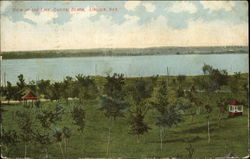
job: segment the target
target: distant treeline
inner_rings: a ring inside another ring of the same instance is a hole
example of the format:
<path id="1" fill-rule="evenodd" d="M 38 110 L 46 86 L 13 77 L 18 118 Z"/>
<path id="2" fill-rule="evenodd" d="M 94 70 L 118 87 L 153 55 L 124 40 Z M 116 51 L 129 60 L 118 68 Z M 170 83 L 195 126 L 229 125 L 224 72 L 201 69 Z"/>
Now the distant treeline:
<path id="1" fill-rule="evenodd" d="M 46 58 L 69 57 L 80 57 L 103 56 L 129 56 L 152 55 L 165 55 L 178 54 L 176 55 L 183 54 L 219 54 L 242 53 L 248 53 L 248 47 L 244 46 L 227 46 L 221 47 L 223 46 L 219 47 L 163 47 L 141 48 L 123 48 L 115 49 L 109 48 L 91 49 L 69 50 L 52 50 L 30 51 L 20 51 L 2 52 L 1 51 L 0 56 L 3 56 L 3 59 L 17 59 L 38 58 Z"/>
<path id="2" fill-rule="evenodd" d="M 199 92 L 230 92 L 234 94 L 234 97 L 239 95 L 239 92 L 244 92 L 248 90 L 247 79 L 248 74 L 239 72 L 235 72 L 234 75 L 228 75 L 227 70 L 221 70 L 214 68 L 210 65 L 204 64 L 202 70 L 204 74 L 200 76 L 187 76 L 183 75 L 175 76 L 159 76 L 159 75 L 148 77 L 129 78 L 125 78 L 123 74 L 114 73 L 113 76 L 108 75 L 107 77 L 95 76 L 83 76 L 81 73 L 73 77 L 68 76 L 61 81 L 53 82 L 49 80 L 29 81 L 31 82 L 26 83 L 23 75 L 21 73 L 18 77 L 18 81 L 16 85 L 8 81 L 6 86 L 4 86 L 0 89 L 2 92 L 2 96 L 6 101 L 15 100 L 22 100 L 22 98 L 27 92 L 29 90 L 33 92 L 42 98 L 53 100 L 58 100 L 62 98 L 67 100 L 68 98 L 89 99 L 96 98 L 100 92 L 101 94 L 104 86 L 107 81 L 110 80 L 111 84 L 109 87 L 114 87 L 117 77 L 118 79 L 122 78 L 125 83 L 130 83 L 139 79 L 146 81 L 154 85 L 158 82 L 164 81 L 168 81 L 168 86 L 176 90 L 178 97 L 184 96 L 185 92 L 193 89 Z"/>

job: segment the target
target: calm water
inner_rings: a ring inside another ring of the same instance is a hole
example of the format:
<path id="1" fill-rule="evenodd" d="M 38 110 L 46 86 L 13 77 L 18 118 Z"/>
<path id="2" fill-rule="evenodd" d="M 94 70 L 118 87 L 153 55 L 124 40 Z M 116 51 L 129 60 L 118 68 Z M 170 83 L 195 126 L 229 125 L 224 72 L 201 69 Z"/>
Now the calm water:
<path id="1" fill-rule="evenodd" d="M 6 72 L 6 77 L 7 81 L 16 82 L 18 74 L 23 74 L 26 80 L 27 81 L 39 79 L 62 80 L 66 76 L 74 76 L 78 74 L 89 75 L 105 75 L 115 73 L 122 73 L 129 77 L 136 76 L 149 76 L 158 74 L 161 75 L 166 75 L 168 66 L 170 75 L 197 75 L 202 74 L 202 67 L 205 63 L 211 65 L 216 68 L 225 69 L 231 74 L 237 71 L 244 72 L 248 72 L 248 54 L 221 54 L 219 55 L 164 55 L 134 56 L 121 56 L 89 57 L 60 58 L 23 59 L 7 60 L 3 60 L 3 72 Z"/>

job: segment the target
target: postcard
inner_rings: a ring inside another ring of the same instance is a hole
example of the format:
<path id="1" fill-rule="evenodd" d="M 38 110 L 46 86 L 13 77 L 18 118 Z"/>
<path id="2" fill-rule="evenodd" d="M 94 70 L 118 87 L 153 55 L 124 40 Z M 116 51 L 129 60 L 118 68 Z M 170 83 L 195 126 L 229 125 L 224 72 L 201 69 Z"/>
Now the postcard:
<path id="1" fill-rule="evenodd" d="M 138 159 L 161 158 L 190 159 L 249 158 L 249 80 L 248 5 L 247 1 L 69 1 L 64 1 L 1 1 L 1 39 L 0 66 L 1 158 L 58 159 L 85 159 L 89 158 Z"/>

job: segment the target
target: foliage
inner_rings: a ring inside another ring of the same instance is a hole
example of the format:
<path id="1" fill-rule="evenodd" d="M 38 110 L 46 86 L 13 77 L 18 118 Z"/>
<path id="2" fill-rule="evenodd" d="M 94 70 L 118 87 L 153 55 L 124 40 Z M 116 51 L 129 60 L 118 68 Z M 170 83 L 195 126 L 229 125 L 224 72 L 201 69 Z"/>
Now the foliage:
<path id="1" fill-rule="evenodd" d="M 183 116 L 181 112 L 181 108 L 177 107 L 173 105 L 170 105 L 170 106 L 166 108 L 162 111 L 158 113 L 157 118 L 157 120 L 156 125 L 167 128 L 171 128 L 172 126 L 176 125 L 180 122 L 184 120 L 183 117 Z"/>
<path id="2" fill-rule="evenodd" d="M 137 135 L 137 143 L 141 142 L 140 141 L 140 135 L 142 135 L 147 132 L 150 128 L 144 121 L 145 116 L 147 112 L 152 104 L 150 101 L 153 91 L 153 86 L 152 82 L 146 80 L 142 78 L 138 79 L 136 79 L 129 87 L 129 91 L 128 93 L 130 101 L 130 108 L 129 113 L 130 111 L 129 117 L 130 133 L 136 135 Z"/>
<path id="3" fill-rule="evenodd" d="M 238 92 L 239 94 L 240 88 L 240 77 L 241 73 L 239 72 L 235 72 L 232 79 L 231 78 L 230 85 L 230 89 L 233 95 L 236 96 L 237 96 Z"/>
<path id="4" fill-rule="evenodd" d="M 38 113 L 36 117 L 39 121 L 42 127 L 46 128 L 50 128 L 51 126 L 51 124 L 55 124 L 57 121 L 61 121 L 62 119 L 61 115 L 63 114 L 63 110 L 64 111 L 62 106 L 58 104 L 57 104 L 55 108 L 53 109 L 48 109 L 40 110 L 42 111 Z"/>
<path id="5" fill-rule="evenodd" d="M 50 85 L 50 80 L 41 80 L 37 82 L 38 91 L 40 95 L 44 95 L 45 100 L 46 99 L 49 99 L 50 97 L 50 87 L 51 83 Z"/>
<path id="6" fill-rule="evenodd" d="M 33 139 L 34 125 L 33 115 L 32 112 L 26 109 L 21 110 L 23 111 L 18 111 L 16 112 L 17 120 L 18 125 L 20 130 L 19 137 L 20 137 L 22 141 L 27 142 L 31 141 Z"/>
<path id="7" fill-rule="evenodd" d="M 84 109 L 78 106 L 75 106 L 72 111 L 71 114 L 73 121 L 74 119 L 74 124 L 78 126 L 78 130 L 82 132 L 83 132 L 85 124 L 85 113 Z M 64 130 L 65 131 L 67 132 L 68 131 Z M 66 134 L 67 136 L 67 133 Z"/>
<path id="8" fill-rule="evenodd" d="M 123 100 L 115 99 L 111 98 L 107 96 L 102 96 L 100 100 L 101 100 L 101 106 L 100 110 L 104 111 L 104 115 L 109 118 L 113 118 L 114 120 L 119 117 L 124 117 L 124 111 L 128 106 L 127 102 Z"/>
<path id="9" fill-rule="evenodd" d="M 76 77 L 77 81 L 74 88 L 74 91 L 78 93 L 76 95 L 80 100 L 81 101 L 91 99 L 96 99 L 98 95 L 98 90 L 96 85 L 95 82 L 94 78 L 93 78 L 89 76 L 84 76 L 80 74 L 79 73 Z"/>
<path id="10" fill-rule="evenodd" d="M 61 96 L 62 93 L 61 90 L 62 83 L 58 82 L 53 83 L 50 87 L 50 99 L 53 100 L 59 100 Z"/>
<path id="11" fill-rule="evenodd" d="M 125 84 L 125 82 L 124 75 L 122 74 L 118 74 L 114 73 L 113 76 L 109 76 L 109 74 L 106 78 L 106 82 L 107 81 L 104 85 L 104 87 L 103 94 L 104 94 L 112 98 L 117 98 L 122 99 L 124 97 L 124 93 L 123 88 Z"/>
<path id="12" fill-rule="evenodd" d="M 4 129 L 2 129 L 1 135 L 0 140 L 1 138 L 0 143 L 1 145 L 1 149 L 4 153 L 4 150 L 8 155 L 11 152 L 10 147 L 12 146 L 16 146 L 16 145 L 19 141 L 17 132 L 14 130 L 7 130 L 7 131 Z"/>
<path id="13" fill-rule="evenodd" d="M 17 99 L 20 100 L 22 99 L 20 98 L 24 95 L 24 91 L 26 90 L 24 90 L 26 86 L 25 80 L 23 74 L 21 74 L 18 76 L 18 80 L 19 80 L 16 84 L 18 89 L 17 90 L 16 95 L 17 93 Z"/>
<path id="14" fill-rule="evenodd" d="M 114 120 L 118 117 L 124 117 L 124 110 L 128 107 L 128 103 L 125 101 L 124 96 L 124 84 L 125 86 L 124 78 L 122 74 L 113 74 L 113 76 L 107 76 L 106 79 L 107 81 L 105 85 L 104 86 L 104 95 L 100 97 L 100 102 L 101 100 L 100 106 L 100 110 L 104 111 L 105 116 L 108 118 L 113 118 Z"/>
<path id="15" fill-rule="evenodd" d="M 36 151 L 39 149 L 37 145 L 47 149 L 52 148 L 50 152 L 56 155 L 58 149 L 54 149 L 55 141 L 64 142 L 73 135 L 72 139 L 69 143 L 70 147 L 79 146 L 79 134 L 75 133 L 75 126 L 81 132 L 81 136 L 89 147 L 84 147 L 88 156 L 95 149 L 101 150 L 92 156 L 98 157 L 102 155 L 105 147 L 103 140 L 103 130 L 106 130 L 106 124 L 113 127 L 112 132 L 112 146 L 113 151 L 125 152 L 136 157 L 140 156 L 140 151 L 132 153 L 132 149 L 147 151 L 147 148 L 153 149 L 158 143 L 159 131 L 154 129 L 157 127 L 169 129 L 169 134 L 164 135 L 169 139 L 163 142 L 170 151 L 163 151 L 159 154 L 159 150 L 155 149 L 148 153 L 152 156 L 156 155 L 173 154 L 174 149 L 172 146 L 178 147 L 182 141 L 188 138 L 195 143 L 191 146 L 189 145 L 186 149 L 191 157 L 193 145 L 197 148 L 196 154 L 202 155 L 202 149 L 198 150 L 201 145 L 208 149 L 212 146 L 219 147 L 220 151 L 223 151 L 221 141 L 230 138 L 238 145 L 233 147 L 239 151 L 243 152 L 242 147 L 244 148 L 239 142 L 245 142 L 241 139 L 246 136 L 241 123 L 247 123 L 244 119 L 248 118 L 244 113 L 242 117 L 229 119 L 221 118 L 221 127 L 214 127 L 218 122 L 217 114 L 212 111 L 218 107 L 221 113 L 226 112 L 228 103 L 233 99 L 237 98 L 241 101 L 247 102 L 248 93 L 247 76 L 238 72 L 233 75 L 228 76 L 226 71 L 215 69 L 208 65 L 204 67 L 204 75 L 193 77 L 187 77 L 183 80 L 177 78 L 179 85 L 174 84 L 173 81 L 176 77 L 171 77 L 168 84 L 164 76 L 158 76 L 139 78 L 125 78 L 119 74 L 114 74 L 105 78 L 101 77 L 94 77 L 78 75 L 75 79 L 67 76 L 63 81 L 51 83 L 49 80 L 43 80 L 26 84 L 23 76 L 19 76 L 19 86 L 14 86 L 9 82 L 5 88 L 5 93 L 3 99 L 17 99 L 18 90 L 24 90 L 28 88 L 33 90 L 37 89 L 39 95 L 48 99 L 55 100 L 72 98 L 77 97 L 66 104 L 61 104 L 65 101 L 37 101 L 37 106 L 30 109 L 23 109 L 20 104 L 3 106 L 5 116 L 4 125 L 7 128 L 15 129 L 16 132 L 10 130 L 6 131 L 5 140 L 7 147 L 14 148 L 18 151 L 23 148 L 23 142 L 32 141 L 28 144 L 35 147 Z M 191 105 L 200 106 L 203 113 L 199 114 L 191 124 L 187 119 L 189 114 L 185 112 Z M 126 132 L 129 127 L 129 134 L 137 135 L 138 139 L 137 142 L 140 142 L 140 136 L 145 135 L 145 143 L 150 143 L 148 147 L 141 145 L 135 145 L 131 138 Z M 205 129 L 208 128 L 208 133 L 210 133 L 210 124 L 213 130 L 211 136 L 219 139 L 207 144 L 203 144 L 206 137 Z M 224 137 L 226 131 L 234 131 L 232 124 L 237 131 L 233 133 L 228 133 Z M 83 108 L 83 99 L 85 104 L 89 103 L 87 109 Z M 117 120 L 113 120 L 121 117 L 127 117 L 128 123 L 125 119 Z M 77 150 L 70 155 L 76 155 L 82 152 Z M 97 109 L 104 111 L 105 119 L 103 116 Z M 116 122 L 109 123 L 109 118 Z M 80 146 L 82 151 L 83 146 L 81 142 Z M 131 149 L 127 146 L 122 145 L 131 145 Z M 209 151 L 205 153 L 209 156 Z M 89 123 L 86 127 L 86 121 Z M 239 133 L 241 138 L 237 137 Z M 221 154 L 219 151 L 215 154 Z M 13 154 L 19 154 L 13 151 Z M 181 135 L 173 135 L 176 133 Z"/>
<path id="16" fill-rule="evenodd" d="M 184 75 L 179 75 L 178 77 L 177 75 L 177 80 L 179 84 L 180 88 L 181 87 L 186 79 L 186 76 Z"/>
<path id="17" fill-rule="evenodd" d="M 6 95 L 6 100 L 8 100 L 8 102 L 12 99 L 13 99 L 15 92 L 10 82 L 8 80 L 7 82 Z"/>
<path id="18" fill-rule="evenodd" d="M 144 133 L 148 132 L 148 131 L 150 128 L 144 121 L 145 116 L 146 112 L 145 110 L 143 113 L 141 109 L 137 109 L 137 111 L 130 114 L 129 119 L 130 129 L 130 133 L 138 136 L 138 141 L 136 142 L 140 142 L 139 140 L 139 136 L 144 134 Z"/>
<path id="19" fill-rule="evenodd" d="M 202 87 L 208 91 L 213 91 L 217 90 L 221 88 L 221 86 L 226 85 L 228 82 L 228 74 L 226 70 L 223 70 L 215 69 L 211 66 L 206 64 L 205 63 L 202 69 L 205 76 L 203 78 L 201 82 L 199 80 L 198 84 L 199 82 L 202 86 Z"/>

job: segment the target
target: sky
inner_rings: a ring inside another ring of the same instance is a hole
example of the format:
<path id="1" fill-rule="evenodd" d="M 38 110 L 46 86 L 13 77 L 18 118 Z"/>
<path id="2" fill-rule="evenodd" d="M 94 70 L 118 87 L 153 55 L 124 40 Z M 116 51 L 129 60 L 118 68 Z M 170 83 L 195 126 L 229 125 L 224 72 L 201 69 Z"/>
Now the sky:
<path id="1" fill-rule="evenodd" d="M 1 51 L 49 50 L 66 49 L 112 48 L 140 48 L 164 46 L 217 46 L 240 45 L 248 46 L 248 6 L 246 1 L 110 1 L 106 2 L 96 1 L 79 2 L 61 1 L 25 1 L 19 2 L 1 1 Z"/>

